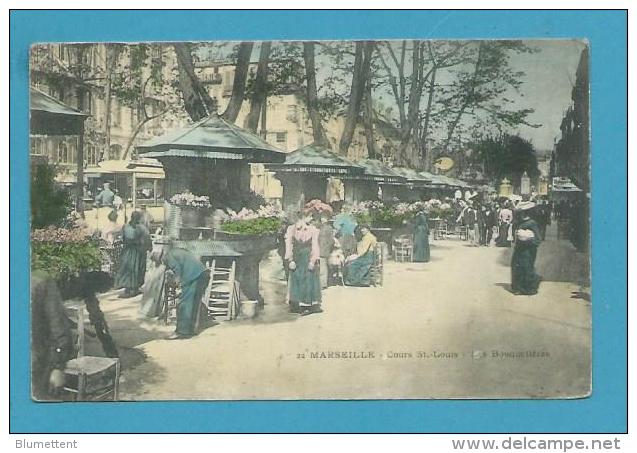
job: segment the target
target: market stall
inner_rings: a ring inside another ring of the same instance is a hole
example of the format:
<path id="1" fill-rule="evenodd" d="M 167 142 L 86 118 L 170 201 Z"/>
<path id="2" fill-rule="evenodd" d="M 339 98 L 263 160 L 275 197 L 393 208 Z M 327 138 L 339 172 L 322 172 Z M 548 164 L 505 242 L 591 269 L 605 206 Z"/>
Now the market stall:
<path id="1" fill-rule="evenodd" d="M 259 291 L 259 276 L 258 265 L 264 254 L 275 246 L 274 233 L 265 230 L 238 228 L 232 233 L 224 231 L 217 213 L 229 210 L 239 211 L 244 208 L 252 207 L 260 201 L 250 190 L 250 163 L 282 163 L 285 159 L 285 153 L 272 146 L 256 135 L 242 129 L 218 116 L 214 115 L 185 128 L 173 131 L 153 139 L 137 147 L 139 156 L 155 158 L 162 163 L 165 174 L 165 236 L 171 239 L 171 244 L 191 251 L 207 263 L 214 261 L 219 265 L 236 264 L 236 279 L 239 283 L 242 297 L 262 301 Z"/>
<path id="2" fill-rule="evenodd" d="M 403 201 L 409 202 L 422 200 L 423 197 L 431 193 L 430 185 L 432 181 L 431 177 L 423 175 L 422 173 L 410 168 L 402 167 L 394 167 L 393 170 L 405 179 L 405 184 L 396 189 L 398 189 L 399 196 L 397 198 Z"/>
<path id="3" fill-rule="evenodd" d="M 405 178 L 381 161 L 374 159 L 364 159 L 356 162 L 357 165 L 363 168 L 364 173 L 350 176 L 345 179 L 345 197 L 347 202 L 354 203 L 362 201 L 379 199 L 383 201 L 391 201 L 400 196 L 400 188 L 406 184 Z"/>
<path id="4" fill-rule="evenodd" d="M 328 178 L 338 178 L 342 179 L 362 175 L 364 171 L 362 167 L 336 154 L 324 147 L 312 143 L 288 154 L 284 162 L 277 164 L 271 164 L 267 167 L 275 173 L 277 178 L 282 182 L 283 190 L 282 204 L 285 211 L 290 212 L 298 211 L 308 200 L 317 199 L 329 202 L 326 198 L 328 186 Z"/>

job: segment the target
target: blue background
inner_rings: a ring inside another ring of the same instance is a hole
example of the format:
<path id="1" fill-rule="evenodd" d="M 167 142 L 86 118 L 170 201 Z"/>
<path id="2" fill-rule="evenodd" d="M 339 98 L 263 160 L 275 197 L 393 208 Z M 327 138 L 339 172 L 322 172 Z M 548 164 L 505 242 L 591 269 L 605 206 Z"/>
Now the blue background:
<path id="1" fill-rule="evenodd" d="M 625 432 L 627 427 L 626 347 L 627 259 L 627 170 L 626 13 L 622 11 L 382 11 L 378 12 L 290 11 L 241 12 L 187 11 L 12 11 L 10 31 L 11 133 L 10 184 L 11 242 L 10 297 L 11 345 L 10 427 L 12 432 L 153 432 L 164 430 L 184 432 Z M 29 357 L 28 196 L 28 50 L 31 43 L 47 41 L 224 40 L 299 39 L 490 38 L 587 38 L 591 43 L 593 272 L 593 337 L 594 347 L 593 396 L 587 399 L 558 401 L 443 401 L 155 402 L 104 404 L 34 404 L 29 397 L 28 361 Z"/>

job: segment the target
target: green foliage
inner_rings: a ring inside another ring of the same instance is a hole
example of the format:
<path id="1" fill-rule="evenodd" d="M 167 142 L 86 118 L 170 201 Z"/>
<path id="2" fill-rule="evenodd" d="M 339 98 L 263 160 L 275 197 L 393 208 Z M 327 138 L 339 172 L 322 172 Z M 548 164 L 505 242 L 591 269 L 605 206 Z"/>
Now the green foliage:
<path id="1" fill-rule="evenodd" d="M 39 163 L 33 168 L 31 178 L 31 224 L 32 228 L 41 228 L 51 225 L 61 225 L 71 211 L 71 199 L 69 193 L 55 182 L 55 178 L 57 171 L 56 167 L 47 163 Z"/>
<path id="2" fill-rule="evenodd" d="M 259 218 L 247 220 L 226 221 L 222 226 L 222 231 L 229 233 L 248 235 L 260 235 L 276 233 L 280 228 L 282 223 L 282 219 L 270 217 L 271 218 Z"/>
<path id="3" fill-rule="evenodd" d="M 355 215 L 358 224 L 365 225 L 369 225 L 379 227 L 391 227 L 400 226 L 410 219 L 414 215 L 411 213 L 397 213 L 390 207 L 385 206 L 379 209 L 370 210 L 369 213 L 362 213 Z"/>
<path id="4" fill-rule="evenodd" d="M 77 275 L 82 272 L 95 270 L 99 270 L 101 263 L 101 255 L 97 243 L 91 240 L 87 240 L 83 242 L 68 242 L 64 243 L 54 242 L 46 242 L 32 241 L 31 256 L 31 265 L 33 270 L 43 270 L 54 279 L 59 280 L 63 280 Z"/>
<path id="5" fill-rule="evenodd" d="M 531 177 L 537 177 L 539 173 L 535 151 L 532 143 L 518 136 L 512 135 L 504 134 L 497 137 L 489 137 L 471 145 L 475 152 L 474 159 L 483 164 L 485 175 L 495 182 L 499 181 L 505 177 L 517 184 L 525 171 Z"/>

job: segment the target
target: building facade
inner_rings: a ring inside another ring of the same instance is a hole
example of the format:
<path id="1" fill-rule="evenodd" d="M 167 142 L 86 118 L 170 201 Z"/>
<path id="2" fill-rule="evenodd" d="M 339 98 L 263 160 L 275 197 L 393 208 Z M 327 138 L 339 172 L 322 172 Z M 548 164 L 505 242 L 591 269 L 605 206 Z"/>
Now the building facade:
<path id="1" fill-rule="evenodd" d="M 554 147 L 550 165 L 550 171 L 551 177 L 567 177 L 585 193 L 590 193 L 590 160 L 589 95 L 589 60 L 588 47 L 582 51 L 576 74 L 576 80 L 572 92 L 572 104 L 567 109 L 560 125 L 561 135 Z"/>

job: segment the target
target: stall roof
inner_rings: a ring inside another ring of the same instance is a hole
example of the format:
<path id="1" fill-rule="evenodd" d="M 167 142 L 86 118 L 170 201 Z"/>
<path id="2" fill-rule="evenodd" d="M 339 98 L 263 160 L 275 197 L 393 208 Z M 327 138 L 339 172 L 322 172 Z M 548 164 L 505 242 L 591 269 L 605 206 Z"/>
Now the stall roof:
<path id="1" fill-rule="evenodd" d="M 337 175 L 362 175 L 364 170 L 363 167 L 356 164 L 324 147 L 315 144 L 311 144 L 296 150 L 287 154 L 285 162 L 278 164 L 270 165 L 269 169 L 276 172 L 293 173 L 317 173 Z"/>
<path id="2" fill-rule="evenodd" d="M 88 115 L 65 104 L 51 96 L 33 87 L 30 87 L 30 110 L 50 114 L 69 116 L 73 116 L 81 118 L 87 117 Z"/>
<path id="3" fill-rule="evenodd" d="M 356 179 L 360 179 L 388 183 L 403 183 L 407 180 L 392 168 L 381 161 L 374 159 L 363 159 L 355 162 L 356 164 L 364 169 L 364 174 L 356 177 Z"/>
<path id="4" fill-rule="evenodd" d="M 283 162 L 286 156 L 285 152 L 271 145 L 257 135 L 243 129 L 229 122 L 217 115 L 212 115 L 192 125 L 172 131 L 157 137 L 137 146 L 137 150 L 141 155 L 158 158 L 167 157 L 187 157 L 221 159 L 244 160 L 255 162 Z"/>
<path id="5" fill-rule="evenodd" d="M 447 178 L 442 175 L 438 175 L 430 173 L 430 172 L 423 171 L 419 173 L 419 174 L 429 180 L 429 184 L 433 186 L 447 186 L 451 185 L 447 179 Z"/>
<path id="6" fill-rule="evenodd" d="M 136 177 L 158 179 L 163 179 L 165 176 L 163 169 L 160 163 L 155 160 L 147 159 L 143 159 L 141 160 L 132 161 L 114 160 L 108 160 L 100 162 L 97 166 L 88 168 L 85 172 L 87 176 L 122 173 L 135 173 Z"/>
<path id="7" fill-rule="evenodd" d="M 410 168 L 402 167 L 395 167 L 392 169 L 408 181 L 406 182 L 421 184 L 426 184 L 431 182 L 431 179 L 415 170 Z"/>

